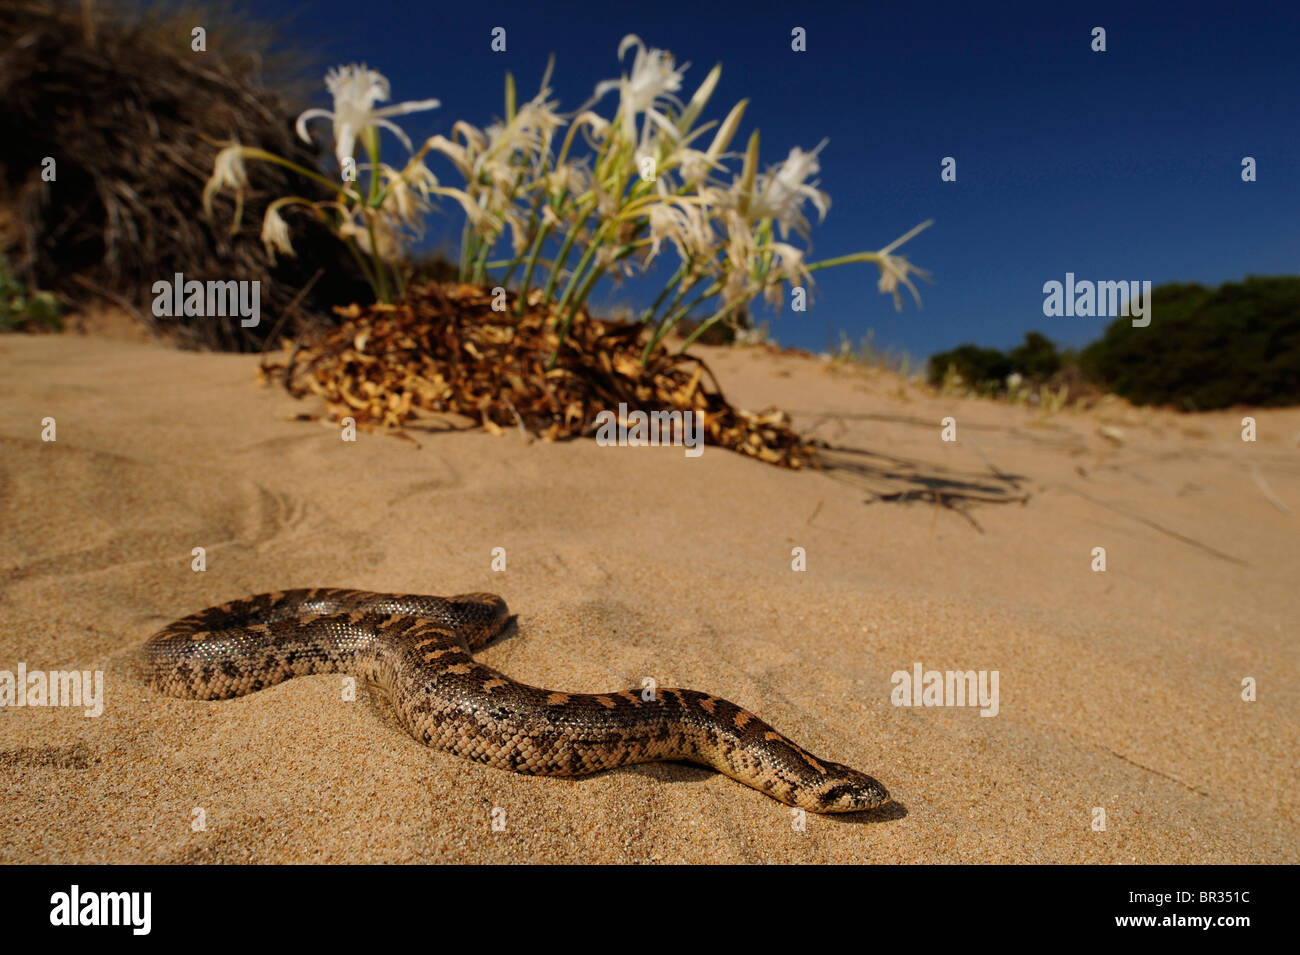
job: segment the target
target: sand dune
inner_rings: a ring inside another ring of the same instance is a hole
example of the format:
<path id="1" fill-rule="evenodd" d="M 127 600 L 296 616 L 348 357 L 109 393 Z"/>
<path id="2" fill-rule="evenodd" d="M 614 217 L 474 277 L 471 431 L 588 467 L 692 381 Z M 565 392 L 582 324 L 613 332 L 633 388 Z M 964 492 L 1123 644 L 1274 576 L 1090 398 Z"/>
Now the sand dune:
<path id="1" fill-rule="evenodd" d="M 254 384 L 254 357 L 189 353 L 105 338 L 4 336 L 0 350 L 0 670 L 102 670 L 106 687 L 102 716 L 67 707 L 5 707 L 0 715 L 0 862 L 393 861 L 1300 862 L 1295 742 L 1300 736 L 1300 410 L 1256 411 L 1258 442 L 1241 441 L 1241 412 L 1183 416 L 1114 404 L 1053 416 L 993 402 L 939 398 L 888 375 L 830 370 L 817 360 L 756 350 L 704 350 L 733 402 L 786 407 L 838 450 L 827 473 L 781 471 L 712 447 L 696 460 L 673 448 L 632 449 L 420 428 L 413 443 L 371 433 L 345 444 L 335 426 L 291 419 L 316 407 Z M 395 592 L 499 591 L 518 615 L 518 632 L 481 653 L 487 662 L 526 682 L 581 692 L 639 687 L 643 678 L 711 691 L 750 708 L 814 752 L 872 773 L 891 789 L 897 807 L 856 817 L 810 817 L 798 832 L 787 807 L 711 771 L 662 763 L 576 780 L 517 776 L 426 749 L 400 731 L 380 700 L 342 701 L 338 676 L 312 676 L 227 703 L 195 703 L 161 697 L 136 681 L 132 655 L 157 628 L 184 614 L 249 593 L 303 586 L 347 586 Z M 999 671 L 998 715 L 967 708 L 893 706 L 891 673 L 924 669 Z M 943 416 L 957 419 L 958 441 L 939 440 Z M 1106 548 L 1107 572 L 1092 572 L 1092 548 Z M 206 548 L 207 571 L 191 570 L 192 548 Z M 506 548 L 506 572 L 492 572 L 492 548 Z M 57 441 L 40 440 L 45 416 L 57 420 Z M 792 548 L 806 550 L 807 571 L 792 571 Z M 1258 681 L 1257 701 L 1241 700 L 1245 677 Z M 505 809 L 506 830 L 492 831 L 492 808 Z"/>

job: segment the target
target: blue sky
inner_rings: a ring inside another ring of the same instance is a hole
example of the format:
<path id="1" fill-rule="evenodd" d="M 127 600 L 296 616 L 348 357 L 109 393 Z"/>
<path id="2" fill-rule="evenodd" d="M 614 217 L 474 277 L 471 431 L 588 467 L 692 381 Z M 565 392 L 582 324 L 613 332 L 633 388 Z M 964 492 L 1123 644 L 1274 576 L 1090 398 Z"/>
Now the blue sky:
<path id="1" fill-rule="evenodd" d="M 764 166 L 828 137 L 819 180 L 833 200 L 828 217 L 813 233 L 813 259 L 881 247 L 927 218 L 936 223 L 902 250 L 935 280 L 920 286 L 924 308 L 907 299 L 902 312 L 876 290 L 877 270 L 869 264 L 819 271 L 811 310 L 768 317 L 779 341 L 820 351 L 842 331 L 855 341 L 874 328 L 876 343 L 923 356 L 966 342 L 1007 348 L 1035 329 L 1064 345 L 1083 345 L 1099 336 L 1106 318 L 1044 318 L 1042 285 L 1071 271 L 1080 279 L 1186 281 L 1214 284 L 1246 276 L 1300 273 L 1300 3 L 1065 3 L 1023 4 L 680 2 L 437 3 L 336 0 L 257 0 L 257 14 L 290 17 L 286 35 L 328 63 L 363 61 L 390 77 L 394 101 L 438 97 L 443 108 L 403 120 L 413 139 L 443 133 L 459 118 L 481 127 L 501 114 L 503 73 L 514 72 L 522 99 L 532 95 L 551 52 L 557 57 L 553 86 L 566 110 L 584 103 L 597 81 L 618 76 L 617 44 L 629 32 L 691 64 L 684 88 L 692 92 L 715 62 L 723 63 L 723 76 L 704 119 L 720 119 L 739 98 L 751 100 L 736 148 L 761 129 Z M 610 289 L 596 300 L 642 303 L 658 289 L 649 283 Z M 507 29 L 507 53 L 490 51 L 490 31 L 498 25 Z M 1107 53 L 1092 53 L 1090 32 L 1097 25 L 1107 30 Z M 790 51 L 792 27 L 807 28 L 808 52 Z M 1258 182 L 1241 182 L 1242 157 L 1258 160 Z M 940 182 L 940 160 L 956 158 L 958 181 Z M 451 181 L 453 170 L 435 163 L 434 172 Z M 446 205 L 447 219 L 459 229 L 455 206 Z"/>

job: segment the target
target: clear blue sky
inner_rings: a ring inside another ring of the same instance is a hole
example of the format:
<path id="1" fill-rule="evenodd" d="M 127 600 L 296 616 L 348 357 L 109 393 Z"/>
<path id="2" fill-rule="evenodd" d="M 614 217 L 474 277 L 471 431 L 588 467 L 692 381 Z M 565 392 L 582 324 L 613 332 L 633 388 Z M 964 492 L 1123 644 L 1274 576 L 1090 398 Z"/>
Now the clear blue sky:
<path id="1" fill-rule="evenodd" d="M 906 349 L 918 358 L 968 341 L 1007 348 L 1035 328 L 1061 344 L 1080 345 L 1097 338 L 1107 321 L 1100 318 L 1044 318 L 1042 284 L 1073 271 L 1078 278 L 1203 282 L 1300 272 L 1300 3 L 1060 3 L 1022 4 L 682 2 L 392 2 L 388 0 L 256 0 L 257 14 L 290 16 L 287 34 L 329 63 L 363 61 L 390 77 L 394 101 L 438 97 L 443 108 L 402 120 L 414 139 L 444 133 L 460 118 L 482 127 L 501 114 L 504 71 L 515 73 L 521 100 L 532 95 L 551 52 L 558 57 L 553 85 L 566 110 L 584 103 L 597 81 L 618 76 L 617 43 L 628 32 L 691 63 L 684 88 L 691 93 L 715 62 L 723 65 L 722 79 L 705 118 L 720 118 L 740 97 L 751 99 L 738 149 L 755 126 L 762 130 L 764 166 L 828 137 L 820 179 L 833 201 L 828 217 L 813 233 L 815 258 L 881 247 L 926 218 L 936 223 L 903 249 L 913 262 L 932 271 L 935 285 L 921 284 L 923 310 L 908 299 L 901 314 L 875 288 L 878 273 L 871 264 L 819 271 L 813 308 L 774 319 L 772 332 L 783 343 L 821 350 L 841 329 L 856 340 L 873 327 L 878 345 Z M 1244 155 L 1258 160 L 1258 182 L 1242 183 L 1239 166 Z M 958 182 L 940 182 L 940 159 L 956 157 Z M 793 26 L 807 28 L 808 52 L 789 50 Z M 1106 27 L 1108 52 L 1090 51 L 1092 27 Z M 614 289 L 614 299 L 640 303 L 653 290 Z M 508 52 L 490 51 L 490 30 L 507 29 Z M 440 177 L 454 179 L 450 166 L 433 165 Z"/>

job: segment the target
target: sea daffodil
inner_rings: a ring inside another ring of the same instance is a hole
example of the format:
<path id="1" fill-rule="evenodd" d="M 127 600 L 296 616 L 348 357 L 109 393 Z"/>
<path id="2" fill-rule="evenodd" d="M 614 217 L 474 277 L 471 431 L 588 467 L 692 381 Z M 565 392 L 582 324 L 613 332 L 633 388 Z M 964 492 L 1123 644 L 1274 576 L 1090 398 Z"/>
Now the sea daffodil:
<path id="1" fill-rule="evenodd" d="M 348 158 L 353 158 L 356 138 L 366 131 L 375 128 L 389 129 L 411 152 L 412 146 L 407 134 L 387 117 L 438 108 L 441 102 L 436 99 L 412 101 L 376 108 L 376 103 L 388 100 L 391 94 L 388 80 L 380 73 L 361 64 L 351 64 L 331 69 L 324 80 L 334 102 L 333 111 L 317 108 L 305 110 L 297 119 L 296 130 L 305 143 L 311 141 L 307 131 L 307 122 L 317 118 L 329 118 L 334 124 L 335 155 L 341 167 Z"/>

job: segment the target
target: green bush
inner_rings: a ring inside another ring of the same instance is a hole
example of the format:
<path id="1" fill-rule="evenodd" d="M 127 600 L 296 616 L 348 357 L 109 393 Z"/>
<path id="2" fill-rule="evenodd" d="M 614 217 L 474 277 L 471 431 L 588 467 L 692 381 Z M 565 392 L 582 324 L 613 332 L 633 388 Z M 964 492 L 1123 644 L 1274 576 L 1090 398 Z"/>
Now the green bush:
<path id="1" fill-rule="evenodd" d="M 1082 369 L 1092 378 L 1137 404 L 1173 404 L 1189 410 L 1209 410 L 1239 404 L 1274 406 L 1300 403 L 1300 277 L 1251 277 L 1210 290 L 1197 284 L 1168 284 L 1152 290 L 1151 323 L 1145 328 L 1134 328 L 1129 317 L 1118 318 L 1108 326 L 1102 338 L 1085 349 L 1080 358 Z"/>
<path id="2" fill-rule="evenodd" d="M 1011 351 L 1008 356 L 1013 371 L 1019 373 L 1028 381 L 1041 383 L 1050 379 L 1061 370 L 1063 362 L 1061 354 L 1050 340 L 1038 332 L 1030 332 L 1026 334 L 1024 343 Z"/>
<path id="3" fill-rule="evenodd" d="M 14 276 L 6 258 L 0 254 L 0 331 L 32 330 L 43 329 L 61 330 L 62 324 L 58 302 L 50 292 L 29 290 L 21 281 Z"/>
<path id="4" fill-rule="evenodd" d="M 1025 342 L 1008 352 L 966 344 L 946 352 L 937 353 L 928 360 L 928 381 L 935 386 L 942 384 L 951 367 L 960 376 L 965 384 L 980 393 L 995 393 L 1006 389 L 1006 378 L 1013 373 L 1019 374 L 1026 383 L 1041 384 L 1046 382 L 1062 369 L 1063 356 L 1049 339 L 1036 331 L 1025 334 Z"/>
<path id="5" fill-rule="evenodd" d="M 931 384 L 940 385 L 951 366 L 965 383 L 976 388 L 991 382 L 1003 382 L 1012 369 L 1008 355 L 996 349 L 985 348 L 970 344 L 964 344 L 954 349 L 931 356 L 928 371 L 928 377 Z"/>

